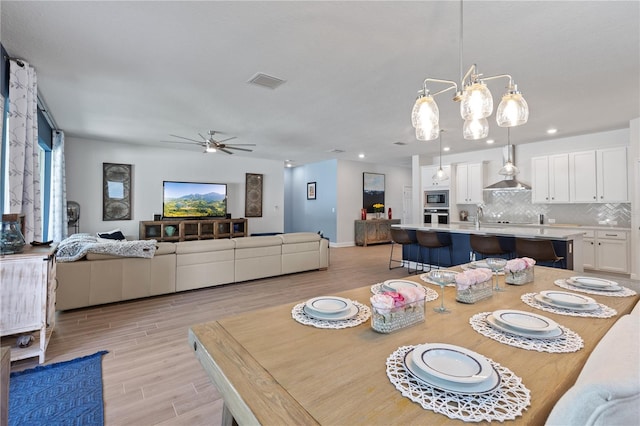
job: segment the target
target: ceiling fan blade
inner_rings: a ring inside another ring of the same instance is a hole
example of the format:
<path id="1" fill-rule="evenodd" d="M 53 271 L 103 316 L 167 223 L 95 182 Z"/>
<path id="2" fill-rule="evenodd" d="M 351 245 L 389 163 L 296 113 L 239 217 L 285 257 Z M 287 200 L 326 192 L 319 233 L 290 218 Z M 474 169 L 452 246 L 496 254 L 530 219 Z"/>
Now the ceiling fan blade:
<path id="1" fill-rule="evenodd" d="M 178 138 L 187 140 L 198 143 L 201 143 L 201 141 L 196 140 L 189 138 L 176 135 L 170 134 L 170 136 Z"/>
<path id="2" fill-rule="evenodd" d="M 226 139 L 218 141 L 216 142 L 221 143 L 231 140 L 235 139 L 238 137 L 231 137 Z"/>
<path id="3" fill-rule="evenodd" d="M 166 143 L 183 144 L 192 145 L 196 145 L 203 146 L 203 143 L 202 143 L 198 141 L 191 142 L 173 141 L 161 141 L 159 142 Z"/>
<path id="4" fill-rule="evenodd" d="M 240 148 L 232 146 L 226 146 L 225 148 L 229 149 L 238 150 L 249 152 L 253 152 L 254 151 L 250 149 Z"/>
<path id="5" fill-rule="evenodd" d="M 226 149 L 222 147 L 218 147 L 217 150 L 221 151 L 228 154 L 233 154 L 233 152 L 229 151 Z"/>
<path id="6" fill-rule="evenodd" d="M 225 144 L 228 146 L 256 146 L 256 144 Z"/>
<path id="7" fill-rule="evenodd" d="M 206 143 L 207 139 L 200 133 L 197 134 L 204 140 L 202 141 L 205 141 Z"/>

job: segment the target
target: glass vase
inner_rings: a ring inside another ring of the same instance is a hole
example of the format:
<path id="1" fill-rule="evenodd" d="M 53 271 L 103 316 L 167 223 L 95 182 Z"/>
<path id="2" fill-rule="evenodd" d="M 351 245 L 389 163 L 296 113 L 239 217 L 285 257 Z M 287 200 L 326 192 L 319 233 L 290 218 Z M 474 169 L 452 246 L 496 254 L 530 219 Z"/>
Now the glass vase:
<path id="1" fill-rule="evenodd" d="M 15 221 L 14 222 L 2 221 L 0 229 L 0 254 L 13 254 L 22 252 L 25 245 L 25 241 L 20 228 L 20 223 Z"/>
<path id="2" fill-rule="evenodd" d="M 534 278 L 534 266 L 518 271 L 505 271 L 505 283 L 515 285 L 522 285 L 531 282 L 533 282 Z"/>
<path id="3" fill-rule="evenodd" d="M 382 333 L 390 333 L 406 327 L 420 323 L 425 321 L 425 305 L 424 300 L 415 302 L 407 303 L 399 307 L 395 307 L 389 311 L 379 310 L 372 306 L 371 327 L 376 331 Z"/>

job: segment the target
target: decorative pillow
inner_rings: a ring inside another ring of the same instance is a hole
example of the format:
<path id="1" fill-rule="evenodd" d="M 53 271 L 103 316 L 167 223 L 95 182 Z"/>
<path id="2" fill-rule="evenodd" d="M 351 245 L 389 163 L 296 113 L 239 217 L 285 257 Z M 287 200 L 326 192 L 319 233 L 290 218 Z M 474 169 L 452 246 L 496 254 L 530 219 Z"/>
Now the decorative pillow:
<path id="1" fill-rule="evenodd" d="M 97 232 L 98 242 L 107 242 L 122 241 L 126 240 L 125 236 L 124 236 L 120 230 L 121 229 L 114 229 L 114 230 L 106 232 Z"/>

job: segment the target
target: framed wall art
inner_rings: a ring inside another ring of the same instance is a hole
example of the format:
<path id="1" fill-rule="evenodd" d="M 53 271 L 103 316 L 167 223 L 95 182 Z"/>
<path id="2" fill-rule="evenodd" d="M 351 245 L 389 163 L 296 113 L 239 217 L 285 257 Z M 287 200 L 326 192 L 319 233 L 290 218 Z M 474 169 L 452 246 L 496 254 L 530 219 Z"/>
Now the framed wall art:
<path id="1" fill-rule="evenodd" d="M 103 163 L 103 221 L 128 220 L 132 220 L 132 193 L 131 188 L 132 170 L 132 166 L 128 164 Z"/>
<path id="2" fill-rule="evenodd" d="M 363 172 L 363 208 L 366 209 L 367 213 L 373 213 L 376 211 L 373 206 L 375 204 L 380 204 L 384 205 L 385 185 L 385 175 L 382 174 Z"/>
<path id="3" fill-rule="evenodd" d="M 315 200 L 316 198 L 316 182 L 308 182 L 307 185 L 307 200 Z"/>
<path id="4" fill-rule="evenodd" d="M 245 200 L 245 217 L 262 217 L 263 213 L 262 205 L 263 189 L 263 175 L 261 174 L 246 173 Z"/>

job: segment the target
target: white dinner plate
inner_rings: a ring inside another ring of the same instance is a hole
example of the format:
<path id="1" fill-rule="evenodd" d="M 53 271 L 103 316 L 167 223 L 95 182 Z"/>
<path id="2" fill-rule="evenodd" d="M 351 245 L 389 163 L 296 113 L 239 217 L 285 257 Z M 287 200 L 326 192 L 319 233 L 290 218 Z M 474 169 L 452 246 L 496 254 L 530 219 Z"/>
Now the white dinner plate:
<path id="1" fill-rule="evenodd" d="M 397 292 L 399 288 L 416 287 L 420 287 L 420 285 L 414 282 L 406 280 L 398 279 L 385 280 L 382 286 L 384 291 L 388 291 Z"/>
<path id="2" fill-rule="evenodd" d="M 506 326 L 497 321 L 493 316 L 493 314 L 489 314 L 486 318 L 487 323 L 493 327 L 501 331 L 519 336 L 524 337 L 539 339 L 555 339 L 560 337 L 564 334 L 563 329 L 559 327 L 551 331 L 545 332 L 529 332 L 521 330 L 514 329 Z"/>
<path id="3" fill-rule="evenodd" d="M 585 277 L 575 276 L 568 279 L 569 283 L 583 287 L 595 289 L 607 289 L 613 287 L 619 287 L 619 284 L 616 282 L 604 279 L 597 278 L 591 277 Z"/>
<path id="4" fill-rule="evenodd" d="M 516 310 L 497 310 L 492 313 L 495 320 L 507 327 L 510 328 L 527 332 L 548 332 L 557 329 L 559 325 L 554 321 L 539 314 Z"/>
<path id="5" fill-rule="evenodd" d="M 489 378 L 492 370 L 491 365 L 485 357 L 477 353 L 458 346 L 440 343 L 434 344 L 425 344 L 417 346 L 413 351 L 413 362 L 416 367 L 430 376 L 451 382 L 468 384 L 481 382 Z"/>
<path id="6" fill-rule="evenodd" d="M 438 389 L 463 394 L 483 394 L 491 392 L 499 387 L 501 380 L 500 376 L 495 368 L 491 367 L 491 372 L 488 378 L 482 382 L 466 384 L 453 382 L 439 379 L 428 374 L 417 368 L 413 361 L 413 349 L 405 353 L 404 364 L 408 372 L 419 381 Z"/>
<path id="7" fill-rule="evenodd" d="M 350 300 L 344 298 L 332 296 L 320 296 L 308 300 L 305 304 L 309 311 L 321 314 L 340 314 L 348 311 L 353 304 Z"/>
<path id="8" fill-rule="evenodd" d="M 332 321 L 346 320 L 354 317 L 358 314 L 359 310 L 358 306 L 352 304 L 349 310 L 345 312 L 336 314 L 322 314 L 309 310 L 307 306 L 303 306 L 303 310 L 309 317 L 321 320 Z"/>
<path id="9" fill-rule="evenodd" d="M 563 305 L 556 303 L 550 299 L 546 298 L 540 294 L 537 294 L 533 296 L 535 300 L 541 303 L 552 307 L 570 310 L 577 311 L 593 311 L 599 308 L 599 304 L 594 304 L 583 306 L 571 306 Z"/>
<path id="10" fill-rule="evenodd" d="M 557 304 L 566 306 L 571 307 L 583 307 L 591 304 L 595 304 L 597 302 L 595 300 L 589 297 L 573 293 L 562 291 L 549 290 L 545 291 L 540 291 L 539 294 Z"/>
<path id="11" fill-rule="evenodd" d="M 593 290 L 607 292 L 613 292 L 620 291 L 624 288 L 617 284 L 606 287 L 595 287 L 583 284 L 579 282 L 575 281 L 569 278 L 565 280 L 564 279 L 556 280 L 556 284 L 558 282 L 562 283 L 566 282 L 566 283 L 579 288 L 589 290 Z"/>

